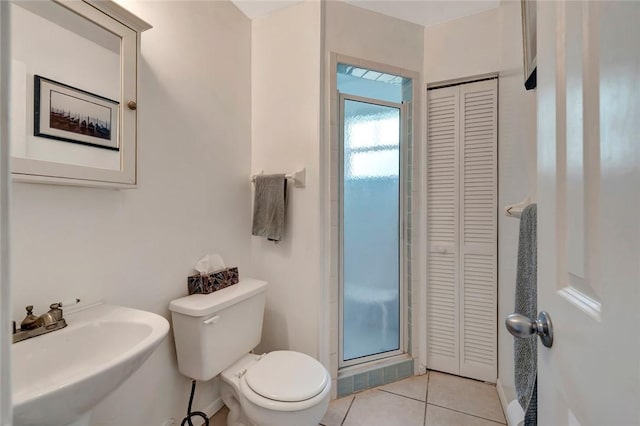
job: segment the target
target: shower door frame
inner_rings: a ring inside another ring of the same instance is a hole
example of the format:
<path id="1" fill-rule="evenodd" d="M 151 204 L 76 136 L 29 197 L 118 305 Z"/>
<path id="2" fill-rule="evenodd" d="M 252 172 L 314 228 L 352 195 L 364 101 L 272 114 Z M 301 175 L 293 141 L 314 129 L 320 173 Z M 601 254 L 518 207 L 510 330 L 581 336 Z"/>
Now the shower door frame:
<path id="1" fill-rule="evenodd" d="M 408 125 L 406 107 L 405 103 L 396 103 L 338 92 L 339 98 L 338 114 L 339 118 L 338 165 L 338 201 L 339 219 L 338 240 L 339 258 L 338 283 L 339 287 L 338 360 L 338 367 L 343 368 L 363 364 L 404 354 L 408 352 L 407 343 L 407 309 L 406 296 L 407 288 L 406 279 L 405 236 L 406 190 L 407 145 Z M 399 287 L 399 349 L 373 354 L 344 361 L 344 255 L 344 152 L 344 116 L 346 100 L 388 107 L 396 108 L 400 110 L 399 164 L 398 245 Z"/>

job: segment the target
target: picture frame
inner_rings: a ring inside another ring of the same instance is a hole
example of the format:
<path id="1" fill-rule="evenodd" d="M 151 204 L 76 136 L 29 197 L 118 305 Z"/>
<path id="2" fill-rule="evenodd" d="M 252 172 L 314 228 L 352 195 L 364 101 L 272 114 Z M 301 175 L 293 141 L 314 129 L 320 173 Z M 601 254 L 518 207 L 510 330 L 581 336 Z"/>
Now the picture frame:
<path id="1" fill-rule="evenodd" d="M 537 44 L 536 39 L 537 35 L 536 24 L 537 26 L 536 5 L 536 0 L 521 0 L 522 21 L 523 43 L 523 56 L 525 88 L 529 90 L 535 89 L 537 84 Z"/>
<path id="2" fill-rule="evenodd" d="M 89 146 L 97 148 L 119 151 L 119 102 L 34 74 L 34 136 Z"/>

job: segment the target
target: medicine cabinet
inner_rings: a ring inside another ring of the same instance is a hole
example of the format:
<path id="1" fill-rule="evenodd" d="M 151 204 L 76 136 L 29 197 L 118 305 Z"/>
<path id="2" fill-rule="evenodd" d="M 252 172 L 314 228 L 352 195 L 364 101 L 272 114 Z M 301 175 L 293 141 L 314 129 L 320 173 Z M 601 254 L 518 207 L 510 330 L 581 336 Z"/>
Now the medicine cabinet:
<path id="1" fill-rule="evenodd" d="M 135 188 L 137 180 L 137 75 L 141 33 L 152 27 L 113 1 L 68 1 L 48 0 L 44 1 L 14 1 L 10 7 L 11 24 L 10 105 L 10 137 L 13 180 L 24 182 L 118 188 Z"/>

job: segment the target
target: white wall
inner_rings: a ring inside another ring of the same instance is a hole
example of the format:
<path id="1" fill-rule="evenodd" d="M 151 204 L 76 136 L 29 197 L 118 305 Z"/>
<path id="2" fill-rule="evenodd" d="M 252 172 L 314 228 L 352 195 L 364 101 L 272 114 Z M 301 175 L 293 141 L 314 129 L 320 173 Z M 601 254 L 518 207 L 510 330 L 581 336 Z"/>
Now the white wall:
<path id="1" fill-rule="evenodd" d="M 251 164 L 253 172 L 278 173 L 291 173 L 299 168 L 306 167 L 306 188 L 288 187 L 289 198 L 284 238 L 277 244 L 260 237 L 251 237 L 251 259 L 255 276 L 270 282 L 264 321 L 262 342 L 258 350 L 290 349 L 306 353 L 317 358 L 319 354 L 320 264 L 319 143 L 321 8 L 320 1 L 307 1 L 252 21 L 252 76 L 251 87 L 252 133 Z"/>
<path id="2" fill-rule="evenodd" d="M 420 72 L 422 67 L 423 47 L 423 26 L 404 21 L 337 1 L 329 1 L 326 5 L 326 21 L 325 46 L 326 51 L 354 57 L 416 72 Z"/>
<path id="3" fill-rule="evenodd" d="M 498 72 L 500 64 L 500 30 L 498 9 L 493 9 L 488 11 L 425 28 L 424 33 L 424 70 L 426 83 L 431 83 Z"/>
<path id="4" fill-rule="evenodd" d="M 13 318 L 22 320 L 25 305 L 34 303 L 37 314 L 44 312 L 50 303 L 75 297 L 87 300 L 103 298 L 108 302 L 155 312 L 169 318 L 168 304 L 171 299 L 186 295 L 186 276 L 193 272 L 193 263 L 206 252 L 220 252 L 229 264 L 240 266 L 240 275 L 252 275 L 249 266 L 250 228 L 250 96 L 250 21 L 229 2 L 131 2 L 124 5 L 155 27 L 143 34 L 139 80 L 139 189 L 120 191 L 18 183 L 13 185 L 12 216 Z M 118 390 L 97 407 L 91 425 L 159 425 L 170 416 L 181 420 L 186 410 L 190 382 L 178 373 L 173 340 L 171 334 L 143 366 Z M 195 409 L 205 409 L 216 397 L 213 383 L 198 385 Z"/>
<path id="5" fill-rule="evenodd" d="M 516 397 L 514 384 L 513 339 L 504 326 L 504 318 L 514 310 L 519 220 L 504 216 L 502 210 L 504 206 L 523 201 L 529 193 L 535 200 L 536 186 L 536 91 L 526 91 L 524 87 L 521 19 L 520 2 L 510 1 L 502 1 L 499 10 L 499 26 L 501 34 L 499 89 L 499 216 L 498 220 L 499 238 L 498 244 L 499 250 L 498 272 L 499 276 L 498 329 L 498 375 L 507 400 L 511 401 Z"/>
<path id="6" fill-rule="evenodd" d="M 424 49 L 423 26 L 383 15 L 337 1 L 326 2 L 325 21 L 325 56 L 327 60 L 324 97 L 325 125 L 326 132 L 322 149 L 321 165 L 326 174 L 323 181 L 325 219 L 323 223 L 323 236 L 325 240 L 324 267 L 329 306 L 324 308 L 329 312 L 329 318 L 325 326 L 329 328 L 327 345 L 330 371 L 335 382 L 337 375 L 338 365 L 339 301 L 339 264 L 338 241 L 339 195 L 338 191 L 339 135 L 338 100 L 336 88 L 336 70 L 331 68 L 329 54 L 337 54 L 337 60 L 358 64 L 366 68 L 375 68 L 388 73 L 414 78 L 412 114 L 419 115 L 421 102 L 420 91 Z M 418 323 L 417 303 L 420 299 L 419 278 L 412 266 L 412 318 Z M 415 168 L 419 154 L 420 136 L 416 137 L 413 154 L 414 176 L 418 176 L 420 171 Z M 411 353 L 417 356 L 419 343 L 418 332 L 415 328 L 412 332 Z M 420 193 L 420 184 L 417 180 L 412 186 L 412 197 Z M 412 120 L 411 136 L 419 135 L 417 122 Z M 414 208 L 406 214 L 413 214 L 413 223 L 417 223 Z M 412 259 L 418 255 L 418 250 L 412 250 Z"/>

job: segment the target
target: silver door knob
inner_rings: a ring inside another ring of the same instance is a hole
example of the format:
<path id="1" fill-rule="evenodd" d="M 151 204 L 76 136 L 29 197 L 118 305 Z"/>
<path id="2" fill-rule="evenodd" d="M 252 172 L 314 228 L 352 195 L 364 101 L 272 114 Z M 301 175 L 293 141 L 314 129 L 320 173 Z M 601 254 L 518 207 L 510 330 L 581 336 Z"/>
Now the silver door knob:
<path id="1" fill-rule="evenodd" d="M 546 311 L 541 311 L 538 316 L 538 320 L 532 320 L 525 316 L 520 314 L 512 314 L 508 315 L 505 321 L 506 328 L 514 336 L 520 338 L 529 338 L 538 335 L 541 340 L 543 345 L 547 347 L 551 347 L 553 343 L 553 326 L 549 315 Z"/>

